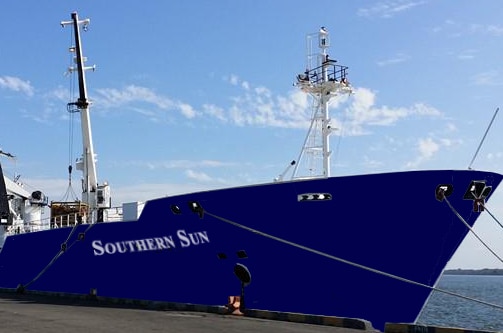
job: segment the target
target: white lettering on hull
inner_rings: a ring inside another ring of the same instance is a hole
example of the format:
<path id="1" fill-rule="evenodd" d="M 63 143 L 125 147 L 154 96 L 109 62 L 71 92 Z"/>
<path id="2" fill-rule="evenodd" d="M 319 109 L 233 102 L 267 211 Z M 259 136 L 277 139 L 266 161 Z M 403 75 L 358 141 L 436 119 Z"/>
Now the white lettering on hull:
<path id="1" fill-rule="evenodd" d="M 193 245 L 198 245 L 206 243 L 209 243 L 209 238 L 206 231 L 190 233 L 188 233 L 184 230 L 178 230 L 177 233 L 177 237 L 178 237 L 180 241 L 180 245 L 183 247 L 187 247 Z"/>
<path id="2" fill-rule="evenodd" d="M 130 240 L 111 242 L 104 242 L 101 240 L 94 240 L 91 244 L 94 256 L 111 255 L 129 253 L 151 251 L 169 250 L 177 247 L 177 243 L 172 235 L 168 236 Z M 178 240 L 178 244 L 183 248 L 191 246 L 204 244 L 210 242 L 208 235 L 206 231 L 188 232 L 180 228 L 176 233 Z"/>

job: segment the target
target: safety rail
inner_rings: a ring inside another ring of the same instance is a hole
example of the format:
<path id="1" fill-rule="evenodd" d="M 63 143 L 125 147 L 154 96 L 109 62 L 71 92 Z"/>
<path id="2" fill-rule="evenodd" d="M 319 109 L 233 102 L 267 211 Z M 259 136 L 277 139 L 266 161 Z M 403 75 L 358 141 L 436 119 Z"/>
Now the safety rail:
<path id="1" fill-rule="evenodd" d="M 71 212 L 73 213 L 64 214 L 56 216 L 51 217 L 50 226 L 51 229 L 55 228 L 66 227 L 72 227 L 79 224 L 88 224 L 87 217 L 78 212 Z M 103 214 L 104 218 L 103 222 L 115 222 L 122 221 L 122 217 L 123 215 L 122 211 L 122 207 L 111 207 L 103 210 Z"/>
<path id="2" fill-rule="evenodd" d="M 72 213 L 56 216 L 51 217 L 50 226 L 51 229 L 65 227 L 72 227 L 78 224 L 81 224 L 83 220 L 87 220 L 80 214 L 81 213 L 75 212 L 73 213 Z"/>
<path id="3" fill-rule="evenodd" d="M 299 74 L 297 77 L 299 83 L 304 82 L 309 83 L 315 85 L 320 84 L 327 81 L 332 81 L 344 83 L 347 83 L 347 71 L 349 67 L 335 64 L 335 61 L 331 60 L 326 60 L 322 65 L 317 67 L 310 70 L 306 70 L 303 74 Z M 324 73 L 326 73 L 326 77 L 324 77 Z"/>

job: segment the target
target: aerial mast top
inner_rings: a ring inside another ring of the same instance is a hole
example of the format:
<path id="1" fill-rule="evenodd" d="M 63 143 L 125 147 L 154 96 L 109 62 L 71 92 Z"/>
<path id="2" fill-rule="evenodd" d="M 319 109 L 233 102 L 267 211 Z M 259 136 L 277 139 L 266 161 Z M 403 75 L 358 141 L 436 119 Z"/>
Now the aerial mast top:
<path id="1" fill-rule="evenodd" d="M 307 35 L 307 61 L 305 73 L 297 75 L 297 81 L 295 85 L 311 96 L 313 110 L 310 127 L 291 178 L 325 178 L 330 176 L 330 157 L 329 136 L 333 130 L 330 121 L 328 105 L 331 98 L 344 94 L 350 94 L 352 89 L 347 78 L 347 71 L 348 67 L 336 64 L 338 62 L 329 58 L 328 51 L 330 44 L 329 32 L 325 27 L 321 27 L 318 33 Z M 316 43 L 313 39 L 317 37 L 317 51 L 315 49 Z M 301 167 L 303 170 L 301 175 Z"/>

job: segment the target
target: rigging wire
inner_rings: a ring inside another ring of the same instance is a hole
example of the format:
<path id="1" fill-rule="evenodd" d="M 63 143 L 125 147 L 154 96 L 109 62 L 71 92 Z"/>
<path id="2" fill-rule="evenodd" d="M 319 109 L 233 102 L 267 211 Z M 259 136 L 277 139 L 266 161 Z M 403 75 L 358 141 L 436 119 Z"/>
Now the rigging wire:
<path id="1" fill-rule="evenodd" d="M 69 97 L 72 102 L 74 100 L 75 92 L 75 74 L 74 76 L 72 68 L 74 61 L 74 56 L 71 51 L 69 54 L 69 70 L 68 74 L 70 75 L 69 86 Z M 68 150 L 69 166 L 72 162 L 73 148 L 73 113 L 68 105 L 67 111 L 69 112 L 69 120 L 70 118 L 69 125 L 69 152 Z M 70 36 L 70 45 L 73 45 L 74 34 L 72 29 Z"/>
<path id="2" fill-rule="evenodd" d="M 475 159 L 478 154 L 481 147 L 486 137 L 499 110 L 499 107 L 498 107 L 493 115 L 493 116 L 485 132 L 477 149 L 468 167 L 469 170 L 471 170 L 471 167 Z"/>
<path id="3" fill-rule="evenodd" d="M 503 306 L 493 303 L 470 297 L 429 285 L 408 279 L 389 273 L 363 265 L 311 248 L 272 235 L 246 226 L 211 213 L 205 210 L 203 213 L 216 219 L 234 226 L 251 232 L 258 235 L 292 246 L 342 263 L 350 265 L 370 272 L 391 278 L 399 281 L 429 289 L 434 291 L 463 299 L 485 305 L 501 310 L 503 310 Z"/>
<path id="4" fill-rule="evenodd" d="M 61 201 L 78 200 L 77 196 L 73 189 L 72 184 L 72 169 L 74 141 L 74 131 L 75 113 L 77 112 L 72 105 L 68 104 L 67 107 L 67 112 L 69 113 L 68 142 L 68 187 Z M 73 52 L 69 52 L 69 64 L 67 73 L 70 77 L 69 84 L 69 100 L 72 101 L 75 99 L 75 88 L 76 84 L 75 75 L 73 74 L 74 54 Z M 70 38 L 70 48 L 74 48 L 73 42 L 74 38 L 74 33 L 71 29 Z"/>
<path id="5" fill-rule="evenodd" d="M 485 205 L 482 205 L 482 206 L 484 209 L 502 229 L 503 229 L 503 225 L 489 210 Z"/>
<path id="6" fill-rule="evenodd" d="M 306 152 L 307 145 L 310 143 L 312 147 L 313 143 L 310 141 L 313 141 L 311 132 L 313 131 L 314 121 L 310 121 L 310 125 L 303 143 L 303 145 L 297 159 L 297 163 L 294 168 L 291 178 L 292 180 L 296 178 L 298 174 L 298 170 L 302 172 L 302 170 L 299 170 L 302 166 L 300 165 L 303 164 L 305 168 L 307 164 L 307 170 L 309 170 L 310 157 L 305 155 L 309 154 L 307 153 L 311 154 L 311 152 Z M 318 106 L 316 104 L 316 99 L 311 94 L 312 98 L 310 98 L 312 112 L 311 110 L 311 118 L 309 119 L 314 119 L 315 115 L 316 115 Z"/>
<path id="7" fill-rule="evenodd" d="M 347 119 L 347 112 L 343 112 L 342 120 L 341 125 L 340 133 L 339 133 L 336 145 L 334 157 L 334 161 L 337 161 L 340 151 L 340 147 L 344 133 L 345 126 Z M 348 96 L 346 100 L 349 99 L 349 96 Z"/>

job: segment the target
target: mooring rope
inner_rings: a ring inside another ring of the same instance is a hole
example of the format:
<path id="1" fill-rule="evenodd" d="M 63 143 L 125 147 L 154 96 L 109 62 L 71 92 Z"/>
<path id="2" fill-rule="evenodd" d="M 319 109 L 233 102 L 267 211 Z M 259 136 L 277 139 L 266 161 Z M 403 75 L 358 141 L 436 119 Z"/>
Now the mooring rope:
<path id="1" fill-rule="evenodd" d="M 62 243 L 60 250 L 56 254 L 44 268 L 30 281 L 24 285 L 20 284 L 18 287 L 18 292 L 24 292 L 25 289 L 39 279 L 55 262 L 77 242 L 82 238 L 78 237 L 68 246 L 67 244 L 71 237 L 74 233 L 77 228 L 80 224 L 75 224 L 69 234 L 64 243 Z M 88 225 L 88 227 L 83 231 L 84 236 L 95 224 L 93 223 Z"/>
<path id="2" fill-rule="evenodd" d="M 439 288 L 408 279 L 360 264 L 320 251 L 294 242 L 289 241 L 284 239 L 252 228 L 230 220 L 204 210 L 204 214 L 234 226 L 264 237 L 289 245 L 327 258 L 353 266 L 370 272 L 388 277 L 397 280 L 414 285 L 426 288 L 431 290 L 478 303 L 498 309 L 503 310 L 503 306 L 493 303 L 477 299 Z"/>
<path id="3" fill-rule="evenodd" d="M 377 274 L 406 283 L 429 289 L 441 293 L 488 306 L 501 310 L 503 310 L 503 306 L 463 295 L 415 281 L 393 274 L 389 273 L 345 259 L 302 245 L 261 231 L 230 220 L 204 210 L 204 214 L 226 223 L 253 233 L 300 249 L 321 256 L 346 264 Z M 79 224 L 76 224 L 72 229 L 66 240 L 59 251 L 37 276 L 25 285 L 21 285 L 17 288 L 23 290 L 33 283 L 47 271 L 61 255 L 71 248 L 81 238 L 77 237 L 69 246 L 65 246 L 77 228 Z M 445 197 L 444 199 L 449 207 L 453 212 L 465 225 L 486 248 L 502 262 L 503 261 L 473 230 L 470 226 Z M 87 233 L 95 224 L 90 224 L 83 233 Z M 493 215 L 488 211 L 491 216 Z"/>
<path id="4" fill-rule="evenodd" d="M 482 206 L 486 212 L 490 215 L 497 224 L 503 229 L 503 225 L 489 210 L 485 205 L 486 204 L 479 203 L 479 205 L 483 205 Z"/>
<path id="5" fill-rule="evenodd" d="M 58 252 L 46 266 L 30 281 L 24 285 L 20 284 L 18 285 L 17 290 L 19 292 L 24 292 L 26 288 L 39 279 L 52 265 L 65 251 L 61 248 Z"/>
<path id="6" fill-rule="evenodd" d="M 468 229 L 479 241 L 483 246 L 501 262 L 503 263 L 503 259 L 491 249 L 473 229 L 457 211 L 451 204 L 448 199 L 444 196 L 445 201 L 449 207 L 453 212 Z"/>

